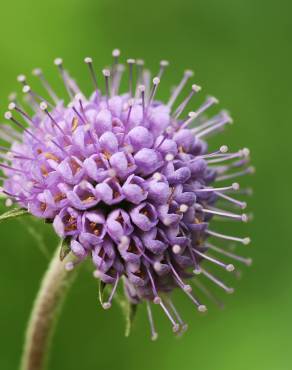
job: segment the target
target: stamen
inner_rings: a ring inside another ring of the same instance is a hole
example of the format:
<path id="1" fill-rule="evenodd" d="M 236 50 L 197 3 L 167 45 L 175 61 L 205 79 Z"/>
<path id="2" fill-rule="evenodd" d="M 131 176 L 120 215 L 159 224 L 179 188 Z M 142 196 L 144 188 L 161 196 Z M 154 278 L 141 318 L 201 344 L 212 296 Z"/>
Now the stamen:
<path id="1" fill-rule="evenodd" d="M 189 78 L 193 76 L 193 71 L 187 70 L 186 70 L 182 79 L 178 86 L 175 88 L 167 104 L 168 107 L 171 108 L 179 95 L 183 89 L 187 82 Z"/>
<path id="2" fill-rule="evenodd" d="M 199 189 L 195 189 L 194 191 L 195 193 L 208 192 L 218 192 L 232 190 L 239 190 L 239 185 L 238 183 L 234 183 L 230 186 L 214 188 L 212 187 L 207 187 Z"/>
<path id="3" fill-rule="evenodd" d="M 22 115 L 22 116 L 28 123 L 32 123 L 34 126 L 34 123 L 31 117 L 23 110 L 16 105 L 16 103 L 12 102 L 10 104 L 9 102 L 8 109 L 11 110 L 15 110 Z"/>
<path id="4" fill-rule="evenodd" d="M 173 326 L 173 332 L 176 333 L 179 331 L 179 327 L 180 329 L 178 322 L 177 324 L 175 320 L 174 320 L 172 316 L 163 302 L 162 300 L 160 303 L 160 305 L 164 311 L 166 315 L 171 322 Z"/>
<path id="5" fill-rule="evenodd" d="M 147 267 L 147 273 L 149 277 L 151 283 L 152 289 L 154 296 L 154 300 L 152 301 L 156 304 L 160 304 L 161 303 L 161 299 L 158 294 L 155 284 L 154 280 L 151 273 Z"/>
<path id="6" fill-rule="evenodd" d="M 65 132 L 64 131 L 56 121 L 53 117 L 48 110 L 48 106 L 47 106 L 46 102 L 41 102 L 40 105 L 40 109 L 45 112 L 50 119 L 54 126 L 55 125 L 64 136 L 65 134 Z"/>
<path id="7" fill-rule="evenodd" d="M 231 179 L 243 176 L 247 174 L 251 174 L 255 173 L 255 169 L 252 165 L 244 170 L 236 172 L 231 174 L 220 176 L 217 177 L 215 181 L 222 181 Z"/>
<path id="8" fill-rule="evenodd" d="M 198 255 L 204 259 L 205 259 L 219 266 L 224 268 L 226 271 L 231 272 L 235 270 L 234 265 L 230 264 L 226 264 L 216 259 L 201 252 L 196 249 L 193 248 L 193 251 Z"/>
<path id="9" fill-rule="evenodd" d="M 247 203 L 246 202 L 242 202 L 238 200 L 226 195 L 219 192 L 215 192 L 215 194 L 221 198 L 222 198 L 230 202 L 235 205 L 240 207 L 241 209 L 245 209 L 247 207 Z"/>
<path id="10" fill-rule="evenodd" d="M 235 260 L 243 263 L 248 266 L 250 266 L 252 263 L 252 259 L 250 258 L 245 258 L 243 257 L 230 252 L 226 251 L 225 250 L 213 245 L 214 244 L 206 243 L 205 242 L 206 247 L 218 253 Z"/>
<path id="11" fill-rule="evenodd" d="M 234 292 L 234 288 L 230 287 L 229 287 L 219 279 L 201 267 L 200 269 L 202 274 L 215 284 L 220 287 L 228 293 L 230 294 Z"/>
<path id="12" fill-rule="evenodd" d="M 11 166 L 6 165 L 2 163 L 0 163 L 0 167 L 2 167 L 2 168 L 10 170 L 21 173 L 27 173 L 23 170 L 18 168 L 15 168 Z"/>
<path id="13" fill-rule="evenodd" d="M 198 93 L 201 89 L 201 87 L 197 85 L 193 84 L 195 85 L 192 85 L 192 89 L 188 96 L 184 99 L 184 100 L 178 107 L 175 111 L 173 115 L 174 119 L 178 119 L 178 118 L 184 110 L 186 106 L 187 106 L 194 94 Z"/>
<path id="14" fill-rule="evenodd" d="M 238 152 L 232 154 L 224 155 L 226 156 L 221 156 L 218 158 L 210 160 L 208 160 L 208 164 L 211 164 L 218 163 L 232 159 L 239 158 L 247 158 L 249 154 L 249 150 L 246 148 L 243 149 L 238 151 Z"/>
<path id="15" fill-rule="evenodd" d="M 209 134 L 219 129 L 224 126 L 224 125 L 233 123 L 232 119 L 226 114 L 224 114 L 219 122 L 210 127 L 209 127 L 204 130 L 199 132 L 196 136 L 198 138 L 200 138 Z"/>
<path id="16" fill-rule="evenodd" d="M 147 109 L 146 109 L 147 111 L 149 107 L 150 107 L 152 103 L 154 98 L 157 91 L 158 86 L 160 82 L 160 79 L 158 77 L 154 77 L 153 80 L 153 84 L 150 94 L 149 100 L 147 105 Z"/>
<path id="17" fill-rule="evenodd" d="M 111 303 L 116 291 L 118 285 L 119 279 L 119 274 L 117 273 L 116 279 L 114 285 L 114 286 L 109 297 L 108 301 L 103 303 L 102 306 L 104 309 L 108 309 L 111 308 Z"/>
<path id="18" fill-rule="evenodd" d="M 33 75 L 39 78 L 43 86 L 47 91 L 50 96 L 56 105 L 57 103 L 58 105 L 59 100 L 58 96 L 56 94 L 49 83 L 46 79 L 41 69 L 39 68 L 37 68 L 32 71 L 32 73 Z"/>
<path id="19" fill-rule="evenodd" d="M 71 90 L 69 80 L 68 82 L 68 77 L 63 67 L 63 61 L 61 58 L 57 58 L 54 60 L 54 64 L 58 67 L 59 72 L 64 84 L 66 90 L 68 94 L 70 99 L 73 100 L 73 95 L 74 95 Z"/>
<path id="20" fill-rule="evenodd" d="M 125 69 L 124 65 L 118 64 L 116 68 L 116 71 L 114 77 L 113 75 L 112 86 L 112 91 L 111 89 L 112 96 L 114 96 L 118 94 L 121 80 L 122 76 L 123 73 Z"/>
<path id="21" fill-rule="evenodd" d="M 162 75 L 163 75 L 166 68 L 167 67 L 169 66 L 169 62 L 165 60 L 161 60 L 163 61 L 160 61 L 160 67 L 159 72 L 157 76 L 161 81 Z"/>
<path id="22" fill-rule="evenodd" d="M 204 159 L 206 159 L 220 156 L 221 158 L 222 154 L 226 154 L 228 151 L 228 147 L 227 145 L 223 145 L 219 148 L 220 149 L 211 153 L 206 154 L 197 156 L 194 160 L 194 161 L 199 158 Z"/>
<path id="23" fill-rule="evenodd" d="M 133 97 L 133 65 L 135 64 L 135 60 L 133 59 L 128 59 L 127 62 L 129 70 L 129 93 L 130 97 Z"/>
<path id="24" fill-rule="evenodd" d="M 190 292 L 192 290 L 190 285 L 184 283 L 180 277 L 170 261 L 169 257 L 167 257 L 168 264 L 171 269 L 172 272 L 176 281 L 180 287 L 181 287 L 183 291 L 188 292 Z"/>
<path id="25" fill-rule="evenodd" d="M 151 330 L 151 340 L 156 341 L 158 337 L 158 333 L 156 331 L 153 318 L 151 307 L 149 301 L 146 301 L 147 310 L 148 316 L 149 321 Z"/>
<path id="26" fill-rule="evenodd" d="M 206 233 L 210 235 L 211 236 L 216 237 L 220 239 L 229 240 L 235 241 L 241 243 L 245 245 L 248 245 L 250 243 L 250 239 L 249 237 L 241 238 L 230 236 L 223 234 L 218 233 L 210 230 L 206 230 Z"/>
<path id="27" fill-rule="evenodd" d="M 16 125 L 22 129 L 28 134 L 41 144 L 43 143 L 33 134 L 19 122 L 13 117 L 11 112 L 9 111 L 7 111 L 4 115 L 5 119 L 9 120 L 16 124 Z"/>
<path id="28" fill-rule="evenodd" d="M 139 85 L 138 88 L 139 93 L 140 91 L 142 104 L 143 117 L 143 121 L 144 121 L 145 115 L 145 86 L 143 85 Z"/>
<path id="29" fill-rule="evenodd" d="M 54 108 L 54 106 L 44 98 L 40 95 L 33 91 L 29 85 L 25 85 L 22 90 L 22 91 L 24 94 L 28 94 L 33 102 L 37 105 L 34 106 L 37 106 L 39 109 L 39 101 L 45 101 L 53 110 Z"/>
<path id="30" fill-rule="evenodd" d="M 224 217 L 230 218 L 241 221 L 246 222 L 248 221 L 248 218 L 246 214 L 243 214 L 239 215 L 229 212 L 227 212 L 215 209 L 216 208 L 208 209 L 204 208 L 200 208 L 199 211 L 201 211 L 205 213 L 211 214 Z"/>
<path id="31" fill-rule="evenodd" d="M 166 301 L 168 305 L 173 312 L 175 316 L 181 327 L 183 333 L 184 332 L 187 330 L 188 326 L 182 319 L 177 310 L 170 297 L 166 297 Z"/>
<path id="32" fill-rule="evenodd" d="M 93 66 L 93 62 L 92 58 L 88 57 L 87 56 L 84 60 L 84 61 L 88 66 L 90 74 L 94 87 L 96 91 L 98 90 L 97 79 Z"/>
<path id="33" fill-rule="evenodd" d="M 128 102 L 128 113 L 126 121 L 126 125 L 128 125 L 130 118 L 130 114 L 131 116 L 132 109 L 135 103 L 134 99 L 130 99 Z"/>
<path id="34" fill-rule="evenodd" d="M 204 284 L 197 279 L 193 279 L 192 281 L 195 286 L 208 298 L 220 308 L 222 309 L 224 308 L 224 304 L 207 288 L 206 288 Z"/>
<path id="35" fill-rule="evenodd" d="M 107 100 L 107 102 L 110 97 L 110 80 L 109 82 L 111 74 L 109 69 L 103 69 L 103 71 L 102 72 L 105 78 L 106 95 Z"/>

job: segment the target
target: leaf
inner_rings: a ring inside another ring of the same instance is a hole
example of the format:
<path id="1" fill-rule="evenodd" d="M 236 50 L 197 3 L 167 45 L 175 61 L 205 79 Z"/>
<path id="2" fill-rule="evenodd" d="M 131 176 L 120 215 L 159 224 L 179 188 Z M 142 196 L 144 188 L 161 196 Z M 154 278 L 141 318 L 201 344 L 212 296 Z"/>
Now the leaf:
<path id="1" fill-rule="evenodd" d="M 70 238 L 66 238 L 64 239 L 63 239 L 61 244 L 60 253 L 59 255 L 60 261 L 63 261 L 67 255 L 71 252 L 70 243 Z"/>
<path id="2" fill-rule="evenodd" d="M 8 211 L 1 215 L 0 216 L 0 223 L 6 220 L 7 220 L 22 216 L 27 215 L 29 214 L 28 210 L 20 208 L 16 208 Z"/>

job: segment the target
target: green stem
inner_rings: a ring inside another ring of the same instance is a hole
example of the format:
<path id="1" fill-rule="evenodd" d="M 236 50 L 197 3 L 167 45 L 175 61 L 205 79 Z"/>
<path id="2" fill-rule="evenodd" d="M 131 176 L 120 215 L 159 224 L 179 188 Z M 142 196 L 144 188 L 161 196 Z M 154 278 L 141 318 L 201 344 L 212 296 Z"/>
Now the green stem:
<path id="1" fill-rule="evenodd" d="M 23 370 L 44 370 L 46 366 L 49 348 L 58 312 L 59 312 L 71 282 L 73 281 L 74 273 L 66 271 L 65 264 L 68 260 L 67 258 L 61 262 L 59 256 L 60 247 L 58 247 L 42 280 L 39 291 L 35 300 L 29 321 L 25 338 L 25 342 L 20 369 Z"/>

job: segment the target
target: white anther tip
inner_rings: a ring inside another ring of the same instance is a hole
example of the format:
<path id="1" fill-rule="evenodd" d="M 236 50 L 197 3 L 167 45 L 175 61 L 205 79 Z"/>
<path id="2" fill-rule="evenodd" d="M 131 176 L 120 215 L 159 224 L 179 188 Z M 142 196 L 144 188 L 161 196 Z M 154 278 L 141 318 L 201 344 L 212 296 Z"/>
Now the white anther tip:
<path id="1" fill-rule="evenodd" d="M 127 58 L 127 63 L 130 64 L 134 64 L 135 63 L 135 59 L 129 58 L 128 60 Z"/>
<path id="2" fill-rule="evenodd" d="M 248 157 L 250 153 L 250 150 L 248 148 L 244 148 L 243 147 L 242 152 L 243 157 Z"/>
<path id="3" fill-rule="evenodd" d="M 12 103 L 9 103 L 8 108 L 10 110 L 14 110 L 16 108 L 16 104 L 14 102 L 10 102 Z"/>
<path id="4" fill-rule="evenodd" d="M 233 294 L 234 292 L 234 288 L 229 288 L 225 291 L 229 294 Z"/>
<path id="5" fill-rule="evenodd" d="M 4 115 L 5 119 L 10 120 L 12 117 L 12 113 L 9 111 L 7 111 L 7 113 L 6 111 Z"/>
<path id="6" fill-rule="evenodd" d="M 46 102 L 41 102 L 40 105 L 39 104 L 41 110 L 45 111 L 48 107 Z"/>
<path id="7" fill-rule="evenodd" d="M 9 198 L 7 200 L 6 198 L 5 205 L 7 207 L 11 207 L 13 205 L 13 201 Z"/>
<path id="8" fill-rule="evenodd" d="M 25 85 L 22 90 L 24 94 L 25 93 L 28 93 L 31 89 L 29 85 Z"/>
<path id="9" fill-rule="evenodd" d="M 197 268 L 193 270 L 193 273 L 196 275 L 200 275 L 201 273 L 201 269 L 199 268 Z"/>
<path id="10" fill-rule="evenodd" d="M 13 92 L 9 94 L 8 99 L 9 101 L 13 101 L 16 100 L 17 96 L 18 95 L 14 92 Z"/>
<path id="11" fill-rule="evenodd" d="M 172 249 L 173 253 L 178 254 L 181 252 L 181 248 L 178 244 L 174 244 L 176 245 L 173 245 Z"/>
<path id="12" fill-rule="evenodd" d="M 232 186 L 233 190 L 239 190 L 240 186 L 238 183 L 233 183 Z"/>
<path id="13" fill-rule="evenodd" d="M 109 69 L 103 69 L 102 72 L 105 77 L 110 77 L 111 74 Z"/>
<path id="14" fill-rule="evenodd" d="M 57 66 L 58 66 L 62 65 L 63 61 L 61 58 L 57 58 L 54 60 L 54 64 Z"/>
<path id="15" fill-rule="evenodd" d="M 197 116 L 197 113 L 193 111 L 192 111 L 188 113 L 188 117 L 191 118 L 193 118 Z"/>
<path id="16" fill-rule="evenodd" d="M 195 73 L 191 70 L 185 70 L 184 75 L 187 77 L 192 77 L 194 74 Z"/>
<path id="17" fill-rule="evenodd" d="M 153 341 L 156 341 L 158 338 L 158 333 L 154 332 L 151 337 L 152 342 Z"/>
<path id="18" fill-rule="evenodd" d="M 249 237 L 247 237 L 243 239 L 243 244 L 246 245 L 250 244 L 251 240 Z"/>
<path id="19" fill-rule="evenodd" d="M 232 272 L 236 269 L 235 268 L 233 264 L 228 264 L 226 267 L 226 271 L 231 272 Z"/>
<path id="20" fill-rule="evenodd" d="M 65 265 L 65 269 L 68 271 L 72 271 L 74 269 L 74 265 L 73 262 L 69 261 L 71 262 L 67 262 Z"/>
<path id="21" fill-rule="evenodd" d="M 220 148 L 220 152 L 223 153 L 227 153 L 228 151 L 228 146 L 226 145 L 222 145 Z"/>
<path id="22" fill-rule="evenodd" d="M 219 101 L 216 97 L 212 96 L 209 97 L 210 102 L 214 104 L 218 104 L 219 102 Z"/>
<path id="23" fill-rule="evenodd" d="M 170 153 L 168 153 L 167 155 L 166 153 L 165 160 L 169 162 L 172 161 L 173 161 L 174 157 L 174 155 Z"/>
<path id="24" fill-rule="evenodd" d="M 161 298 L 157 296 L 156 296 L 153 301 L 154 304 L 160 304 L 161 302 Z"/>
<path id="25" fill-rule="evenodd" d="M 161 272 L 161 263 L 157 261 L 155 262 L 154 262 L 153 266 L 155 271 L 159 272 L 160 270 Z"/>
<path id="26" fill-rule="evenodd" d="M 144 60 L 140 59 L 137 59 L 136 62 L 137 65 L 140 66 L 144 66 Z"/>
<path id="27" fill-rule="evenodd" d="M 189 208 L 188 205 L 184 204 L 181 204 L 179 208 L 180 212 L 184 213 L 188 211 Z"/>
<path id="28" fill-rule="evenodd" d="M 199 305 L 198 307 L 198 311 L 201 312 L 206 312 L 207 311 L 207 307 L 204 305 Z"/>
<path id="29" fill-rule="evenodd" d="M 160 66 L 165 67 L 167 67 L 169 65 L 169 61 L 165 60 L 161 60 L 160 62 Z"/>
<path id="30" fill-rule="evenodd" d="M 114 49 L 112 52 L 112 56 L 115 57 L 121 56 L 120 55 L 120 50 L 118 49 Z"/>
<path id="31" fill-rule="evenodd" d="M 242 214 L 241 216 L 241 220 L 244 222 L 248 222 L 248 216 L 246 214 Z"/>
<path id="32" fill-rule="evenodd" d="M 201 86 L 194 84 L 192 85 L 192 89 L 194 92 L 198 92 L 203 88 Z"/>
<path id="33" fill-rule="evenodd" d="M 245 209 L 247 207 L 247 203 L 246 202 L 242 202 L 241 205 L 241 209 Z"/>
<path id="34" fill-rule="evenodd" d="M 35 76 L 40 76 L 42 74 L 42 70 L 39 68 L 35 68 L 34 70 L 33 68 L 32 74 Z"/>
<path id="35" fill-rule="evenodd" d="M 175 324 L 172 329 L 174 333 L 177 333 L 178 332 L 180 328 L 179 324 Z"/>
<path id="36" fill-rule="evenodd" d="M 100 272 L 98 270 L 94 270 L 96 271 L 93 271 L 93 277 L 98 279 L 99 277 L 100 279 Z"/>
<path id="37" fill-rule="evenodd" d="M 191 286 L 187 284 L 187 286 L 186 284 L 183 288 L 184 291 L 188 293 L 192 292 L 192 287 Z"/>
<path id="38" fill-rule="evenodd" d="M 254 174 L 256 171 L 255 167 L 251 166 L 251 168 L 250 166 L 248 170 L 250 174 Z"/>
<path id="39" fill-rule="evenodd" d="M 93 60 L 92 59 L 91 57 L 86 57 L 85 56 L 84 61 L 86 64 L 91 64 Z"/>
<path id="40" fill-rule="evenodd" d="M 138 89 L 140 92 L 144 92 L 146 88 L 145 87 L 144 85 L 140 85 L 139 84 Z"/>
<path id="41" fill-rule="evenodd" d="M 22 83 L 25 82 L 26 78 L 26 76 L 22 74 L 21 74 L 17 76 L 17 81 Z"/>
<path id="42" fill-rule="evenodd" d="M 104 302 L 102 305 L 103 309 L 107 310 L 111 308 L 111 303 L 109 302 Z"/>
<path id="43" fill-rule="evenodd" d="M 153 83 L 154 85 L 158 85 L 160 82 L 160 78 L 158 77 L 154 77 L 153 79 Z"/>
<path id="44" fill-rule="evenodd" d="M 254 261 L 250 258 L 247 258 L 246 260 L 246 264 L 247 266 L 251 266 L 253 262 Z"/>

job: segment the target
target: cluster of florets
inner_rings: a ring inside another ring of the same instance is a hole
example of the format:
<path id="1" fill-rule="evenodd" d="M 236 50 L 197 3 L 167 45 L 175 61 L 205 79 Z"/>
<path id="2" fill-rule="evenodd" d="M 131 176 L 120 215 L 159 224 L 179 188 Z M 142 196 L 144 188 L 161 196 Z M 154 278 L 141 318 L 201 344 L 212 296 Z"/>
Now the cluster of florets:
<path id="1" fill-rule="evenodd" d="M 228 292 L 233 291 L 200 265 L 205 259 L 232 272 L 234 268 L 232 264 L 226 264 L 207 254 L 210 249 L 248 264 L 250 261 L 214 246 L 207 241 L 209 236 L 248 244 L 249 240 L 219 234 L 209 229 L 209 221 L 213 216 L 217 216 L 246 221 L 246 215 L 221 210 L 215 207 L 216 200 L 221 199 L 236 207 L 244 208 L 245 204 L 229 196 L 226 192 L 235 192 L 239 186 L 235 183 L 214 187 L 210 185 L 216 181 L 226 180 L 251 171 L 249 167 L 239 172 L 229 174 L 233 168 L 244 166 L 248 160 L 248 149 L 229 154 L 225 145 L 215 152 L 208 152 L 204 138 L 222 128 L 232 120 L 224 110 L 210 119 L 204 117 L 206 110 L 218 101 L 211 96 L 197 111 L 192 112 L 184 119 L 179 118 L 190 100 L 201 89 L 194 84 L 189 95 L 173 112 L 172 108 L 192 72 L 186 71 L 182 81 L 174 90 L 168 102 L 164 104 L 156 99 L 157 88 L 167 63 L 162 61 L 160 71 L 150 85 L 148 72 L 143 69 L 141 61 L 137 63 L 137 85 L 133 83 L 134 60 L 128 60 L 129 70 L 129 91 L 123 94 L 118 93 L 123 67 L 117 62 L 118 52 L 114 51 L 114 63 L 111 69 L 103 70 L 106 91 L 103 95 L 98 87 L 91 58 L 86 59 L 96 90 L 88 100 L 64 68 L 60 59 L 55 60 L 71 101 L 67 106 L 54 93 L 40 70 L 35 70 L 49 93 L 52 103 L 39 96 L 27 84 L 24 75 L 18 78 L 34 112 L 31 117 L 14 99 L 4 117 L 24 129 L 23 133 L 3 125 L 0 137 L 12 144 L 1 165 L 5 177 L 2 192 L 9 198 L 7 204 L 15 202 L 35 216 L 51 222 L 57 234 L 63 239 L 69 240 L 71 250 L 77 258 L 77 262 L 70 262 L 65 266 L 70 269 L 90 255 L 95 267 L 94 276 L 113 287 L 109 299 L 103 304 L 104 308 L 109 308 L 119 281 L 123 279 L 126 293 L 132 304 L 147 300 L 153 337 L 156 337 L 149 301 L 159 304 L 173 323 L 174 332 L 185 326 L 167 295 L 176 287 L 180 287 L 202 312 L 207 309 L 192 292 L 192 287 L 184 282 L 200 272 Z M 25 120 L 25 126 L 13 116 L 13 110 Z"/>

